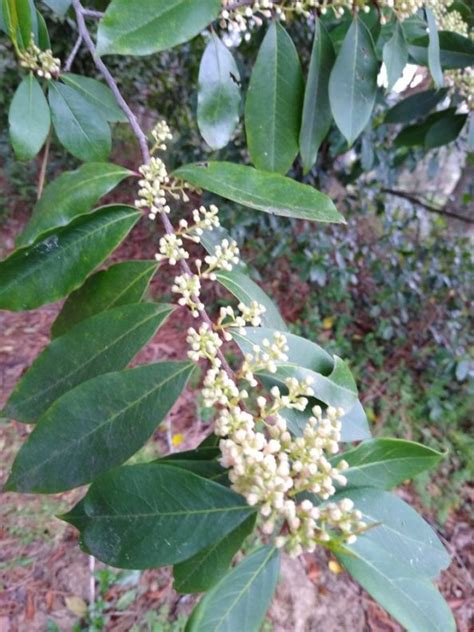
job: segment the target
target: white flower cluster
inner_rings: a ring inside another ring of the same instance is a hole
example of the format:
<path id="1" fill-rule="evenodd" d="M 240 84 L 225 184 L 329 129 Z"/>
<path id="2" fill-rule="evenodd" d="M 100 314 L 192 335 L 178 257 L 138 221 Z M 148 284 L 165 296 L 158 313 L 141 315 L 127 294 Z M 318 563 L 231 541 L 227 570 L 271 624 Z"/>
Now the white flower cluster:
<path id="1" fill-rule="evenodd" d="M 341 417 L 344 411 L 328 408 L 324 414 L 320 407 L 315 406 L 301 437 L 292 437 L 281 414 L 282 409 L 305 410 L 314 393 L 311 379 L 287 378 L 282 388 L 274 386 L 267 397 L 260 396 L 254 401 L 255 414 L 244 409 L 244 402 L 250 398 L 247 389 L 238 387 L 241 380 L 253 387 L 259 386 L 254 374 L 261 372 L 276 374 L 279 364 L 287 361 L 288 344 L 285 334 L 275 331 L 272 340 L 263 339 L 261 345 L 253 345 L 250 352 L 245 354 L 240 370 L 233 375 L 223 367 L 221 346 L 232 337 L 229 329 L 237 328 L 245 335 L 245 325 L 259 327 L 266 309 L 255 300 L 248 305 L 239 302 L 238 311 L 229 306 L 221 308 L 217 323 L 203 322 L 197 329 L 189 328 L 187 333 L 188 355 L 193 362 L 208 361 L 211 365 L 206 374 L 202 392 L 206 407 L 218 406 L 219 410 L 215 424 L 215 434 L 220 437 L 221 464 L 229 470 L 229 476 L 233 489 L 242 494 L 250 505 L 259 507 L 263 532 L 270 535 L 278 529 L 277 546 L 283 547 L 292 555 L 314 550 L 317 544 L 333 540 L 352 542 L 360 531 L 366 528 L 361 515 L 347 498 L 335 503 L 324 504 L 346 480 L 342 472 L 348 467 L 343 459 L 334 467 L 327 456 L 338 452 L 341 435 Z M 199 299 L 202 279 L 214 280 L 218 269 L 231 270 L 239 261 L 239 252 L 236 242 L 224 238 L 211 254 L 204 258 L 207 268 L 202 269 L 202 261 L 196 260 L 197 275 L 186 270 L 175 278 L 172 291 L 180 296 L 178 303 L 189 308 L 195 317 L 205 308 Z M 184 239 L 200 242 L 203 231 L 219 227 L 218 208 L 212 206 L 193 210 L 193 225 L 182 219 L 177 231 L 161 237 L 156 260 L 166 259 L 172 266 L 190 257 L 184 246 Z M 161 185 L 168 183 L 166 166 L 155 157 L 148 165 L 139 169 L 144 178 L 140 183 L 140 207 L 148 206 L 155 215 L 164 204 Z M 169 136 L 164 123 L 153 136 L 161 146 Z M 312 494 L 315 501 L 301 498 L 301 494 Z"/>
<path id="2" fill-rule="evenodd" d="M 268 19 L 273 16 L 282 21 L 293 15 L 301 16 L 308 20 L 315 10 L 324 15 L 331 9 L 337 17 L 341 17 L 345 11 L 361 11 L 368 12 L 374 3 L 367 0 L 255 0 L 251 2 L 237 2 L 233 0 L 222 0 L 222 9 L 220 17 L 220 27 L 225 30 L 224 43 L 228 46 L 238 46 L 243 39 L 249 41 L 252 30 L 261 26 L 264 18 Z M 467 25 L 457 11 L 447 11 L 452 4 L 452 0 L 380 0 L 377 4 L 382 13 L 381 18 L 382 25 L 387 22 L 392 11 L 396 14 L 399 19 L 404 19 L 414 15 L 420 8 L 429 7 L 434 11 L 439 28 L 467 34 Z"/>
<path id="3" fill-rule="evenodd" d="M 152 130 L 151 134 L 155 142 L 155 144 L 150 152 L 153 153 L 158 150 L 165 151 L 167 150 L 167 141 L 173 138 L 169 127 L 166 121 L 159 121 Z"/>
<path id="4" fill-rule="evenodd" d="M 49 80 L 58 76 L 61 68 L 61 62 L 59 58 L 54 57 L 51 49 L 42 50 L 33 42 L 33 33 L 31 36 L 31 43 L 27 49 L 19 52 L 19 56 L 20 66 L 33 72 L 39 77 L 44 78 Z"/>
<path id="5" fill-rule="evenodd" d="M 469 110 L 474 111 L 474 69 L 471 67 L 467 67 L 463 69 L 448 70 L 446 73 L 447 82 L 458 90 L 460 94 L 465 101 Z"/>
<path id="6" fill-rule="evenodd" d="M 159 213 L 170 213 L 170 208 L 167 203 L 166 194 L 166 186 L 170 181 L 167 169 L 163 161 L 159 158 L 153 157 L 147 165 L 143 165 L 138 169 L 143 178 L 139 180 L 140 188 L 138 192 L 139 199 L 134 202 L 137 209 L 147 208 L 150 219 L 154 220 Z"/>

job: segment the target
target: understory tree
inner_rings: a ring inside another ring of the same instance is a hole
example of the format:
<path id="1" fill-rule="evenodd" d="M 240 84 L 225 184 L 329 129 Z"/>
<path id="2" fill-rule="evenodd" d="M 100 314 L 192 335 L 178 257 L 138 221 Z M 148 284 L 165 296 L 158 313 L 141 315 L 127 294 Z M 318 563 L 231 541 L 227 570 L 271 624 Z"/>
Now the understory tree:
<path id="1" fill-rule="evenodd" d="M 281 554 L 296 557 L 324 546 L 393 617 L 411 631 L 455 630 L 454 618 L 434 582 L 451 561 L 433 529 L 392 490 L 403 482 L 438 464 L 445 455 L 418 443 L 391 438 L 373 439 L 348 362 L 290 331 L 271 298 L 250 277 L 235 242 L 221 224 L 218 205 L 198 202 L 203 191 L 255 212 L 314 222 L 345 224 L 344 216 L 327 195 L 314 187 L 319 163 L 362 143 L 362 160 L 374 159 L 369 130 L 381 111 L 390 131 L 378 161 L 390 147 L 391 159 L 404 161 L 414 147 L 425 152 L 455 142 L 472 142 L 472 41 L 470 8 L 461 1 L 269 0 L 116 0 L 86 9 L 79 0 L 45 0 L 44 6 L 31 0 L 2 0 L 0 24 L 22 77 L 9 107 L 9 134 L 16 157 L 25 162 L 43 152 L 45 166 L 52 141 L 82 163 L 45 186 L 13 253 L 0 264 L 0 310 L 23 311 L 66 299 L 51 329 L 51 342 L 17 383 L 2 415 L 35 426 L 15 460 L 5 489 L 20 493 L 52 494 L 90 485 L 82 500 L 61 518 L 79 529 L 83 551 L 114 567 L 136 569 L 172 566 L 176 591 L 202 594 L 187 624 L 188 631 L 258 631 L 277 587 Z M 152 130 L 145 130 L 120 91 L 120 77 L 109 70 L 108 56 L 150 56 L 188 42 L 203 33 L 206 41 L 196 84 L 198 128 L 209 149 L 200 161 L 171 168 L 173 142 L 187 130 L 172 129 L 158 112 Z M 146 443 L 180 397 L 198 364 L 205 368 L 201 391 L 204 404 L 216 411 L 211 433 L 194 449 L 136 465 L 127 463 Z M 168 319 L 180 319 L 184 309 L 196 319 L 187 332 L 188 359 L 126 367 Z M 162 227 L 155 258 L 102 265 L 138 222 L 152 222 Z M 430 86 L 389 108 L 387 97 L 409 63 L 427 67 Z M 109 162 L 113 130 L 128 124 L 141 152 L 141 162 L 132 169 Z M 66 59 L 56 58 L 45 18 L 53 12 L 78 33 Z M 136 184 L 136 203 L 98 206 L 99 200 L 127 178 Z M 175 304 L 149 301 L 147 289 L 155 274 L 168 275 Z M 206 286 L 221 284 L 235 299 L 214 313 L 204 303 Z M 233 139 L 244 118 L 246 145 L 234 162 L 215 159 Z M 85 49 L 98 73 L 91 76 L 70 72 Z M 232 561 L 251 533 L 258 544 L 234 566 Z M 298 43 L 301 36 L 313 39 L 310 57 L 301 64 Z M 189 209 L 185 217 L 176 218 L 176 207 Z M 258 42 L 257 57 L 246 44 Z"/>

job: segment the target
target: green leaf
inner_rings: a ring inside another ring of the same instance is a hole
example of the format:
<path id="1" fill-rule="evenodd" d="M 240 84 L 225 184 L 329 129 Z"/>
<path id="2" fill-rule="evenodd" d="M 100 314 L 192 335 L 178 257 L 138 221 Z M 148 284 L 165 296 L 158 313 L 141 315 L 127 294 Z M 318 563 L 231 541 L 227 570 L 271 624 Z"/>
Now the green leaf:
<path id="1" fill-rule="evenodd" d="M 3 414 L 20 421 L 33 423 L 44 414 L 54 401 L 81 383 L 99 375 L 124 368 L 151 338 L 165 321 L 173 310 L 172 306 L 147 303 L 119 306 L 109 311 L 98 314 L 80 323 L 63 336 L 52 341 L 38 357 L 16 386 L 7 403 Z"/>
<path id="2" fill-rule="evenodd" d="M 211 33 L 211 37 L 202 57 L 199 73 L 199 79 L 197 117 L 199 129 L 204 139 L 211 148 L 216 150 L 225 147 L 230 140 L 239 122 L 241 96 L 240 89 L 240 74 L 236 63 L 231 53 L 215 33 Z"/>
<path id="3" fill-rule="evenodd" d="M 107 163 L 89 163 L 83 165 L 76 170 L 63 173 L 55 180 L 47 185 L 40 200 L 35 205 L 32 216 L 24 231 L 17 239 L 16 243 L 17 247 L 29 245 L 52 230 L 62 227 L 68 224 L 74 219 L 89 212 L 97 201 L 112 190 L 124 179 L 132 175 L 130 171 L 120 166 Z"/>
<path id="4" fill-rule="evenodd" d="M 15 311 L 29 310 L 59 300 L 81 285 L 86 277 L 118 246 L 141 216 L 134 208 L 123 206 L 112 206 L 99 208 L 95 213 L 80 218 L 66 227 L 57 231 L 31 246 L 18 250 L 0 264 L 0 309 Z"/>
<path id="5" fill-rule="evenodd" d="M 438 32 L 440 51 L 440 60 L 442 69 L 461 69 L 474 65 L 474 43 L 470 38 L 457 33 L 446 31 Z M 420 65 L 428 66 L 428 49 L 429 37 L 425 35 L 411 42 L 409 46 L 409 52 L 414 61 Z"/>
<path id="6" fill-rule="evenodd" d="M 189 559 L 174 566 L 173 572 L 174 578 L 174 589 L 180 593 L 190 593 L 205 592 L 218 582 L 226 573 L 234 556 L 238 552 L 247 536 L 253 531 L 257 517 L 251 516 L 221 540 L 216 540 L 211 546 Z"/>
<path id="7" fill-rule="evenodd" d="M 36 10 L 36 17 L 38 24 L 38 44 L 39 48 L 43 50 L 50 49 L 51 45 L 48 29 L 44 17 Z"/>
<path id="8" fill-rule="evenodd" d="M 284 383 L 287 378 L 293 376 L 299 379 L 311 378 L 316 398 L 328 405 L 336 407 L 341 407 L 348 411 L 358 402 L 357 388 L 350 371 L 345 363 L 337 356 L 332 357 L 315 344 L 302 338 L 285 332 L 280 332 L 285 335 L 289 349 L 287 353 L 288 361 L 282 362 L 276 362 L 277 372 L 273 374 L 265 371 L 257 373 L 265 378 L 266 382 L 285 388 Z M 233 337 L 243 353 L 251 353 L 254 344 L 261 345 L 264 339 L 271 341 L 275 331 L 262 327 L 245 327 L 245 335 L 234 332 Z"/>
<path id="9" fill-rule="evenodd" d="M 422 146 L 426 144 L 426 138 L 429 131 L 434 125 L 443 120 L 449 120 L 450 118 L 455 116 L 455 108 L 448 108 L 448 109 L 436 112 L 432 114 L 424 121 L 418 124 L 405 127 L 394 140 L 394 144 L 396 147 L 403 146 L 409 147 L 416 146 Z"/>
<path id="10" fill-rule="evenodd" d="M 401 76 L 408 61 L 408 48 L 403 29 L 397 19 L 392 36 L 386 43 L 383 48 L 383 59 L 386 69 L 388 82 L 387 91 L 391 91 L 394 85 Z"/>
<path id="11" fill-rule="evenodd" d="M 9 111 L 9 129 L 10 139 L 17 158 L 21 160 L 30 160 L 38 154 L 48 135 L 50 128 L 50 111 L 44 94 L 36 78 L 30 73 L 19 85 L 12 100 Z"/>
<path id="12" fill-rule="evenodd" d="M 324 24 L 316 16 L 315 21 L 315 31 L 307 81 L 305 90 L 299 146 L 305 173 L 308 173 L 316 161 L 318 150 L 329 131 L 332 120 L 328 89 L 330 73 L 334 64 L 335 56 L 333 45 Z"/>
<path id="13" fill-rule="evenodd" d="M 429 33 L 428 56 L 428 64 L 432 77 L 437 88 L 441 88 L 444 83 L 443 75 L 441 67 L 440 52 L 440 45 L 435 16 L 430 8 L 425 8 Z"/>
<path id="14" fill-rule="evenodd" d="M 33 24 L 32 7 L 29 0 L 9 0 L 10 5 L 15 5 L 15 8 L 18 21 L 18 27 L 24 49 L 29 46 L 31 42 L 31 35 L 33 31 Z"/>
<path id="15" fill-rule="evenodd" d="M 433 531 L 414 510 L 396 496 L 379 490 L 360 488 L 346 491 L 338 497 L 350 497 L 369 523 L 383 523 L 371 529 L 357 539 L 356 543 L 347 547 L 348 553 L 336 553 L 338 558 L 357 582 L 396 619 L 408 630 L 419 632 L 447 632 L 455 630 L 454 620 L 447 605 L 429 579 L 449 565 L 450 559 Z"/>
<path id="16" fill-rule="evenodd" d="M 348 488 L 368 486 L 384 489 L 390 489 L 397 486 L 406 480 L 411 479 L 422 472 L 434 467 L 443 459 L 445 455 L 421 444 L 409 441 L 387 438 L 368 440 L 353 449 L 339 455 L 331 460 L 335 465 L 342 459 L 346 460 L 350 467 L 344 473 L 348 481 Z"/>
<path id="17" fill-rule="evenodd" d="M 95 79 L 71 73 L 65 73 L 61 75 L 62 81 L 67 85 L 73 88 L 101 112 L 106 121 L 113 122 L 123 122 L 128 119 L 118 105 L 115 97 L 109 87 L 103 83 Z"/>
<path id="18" fill-rule="evenodd" d="M 230 271 L 220 271 L 216 273 L 217 281 L 236 297 L 241 302 L 248 305 L 254 300 L 265 307 L 266 311 L 262 316 L 262 324 L 266 327 L 277 329 L 281 331 L 286 331 L 287 327 L 276 306 L 267 294 L 247 275 L 237 271 L 234 270 Z"/>
<path id="19" fill-rule="evenodd" d="M 467 114 L 455 114 L 452 112 L 448 112 L 450 113 L 435 122 L 428 130 L 425 137 L 424 142 L 426 148 L 430 149 L 446 145 L 456 140 L 464 127 L 467 120 Z"/>
<path id="20" fill-rule="evenodd" d="M 256 550 L 230 571 L 202 598 L 193 612 L 186 627 L 186 632 L 258 632 L 271 602 L 278 581 L 280 562 L 280 555 L 278 550 L 270 546 L 265 546 Z"/>
<path id="21" fill-rule="evenodd" d="M 158 265 L 157 261 L 135 260 L 116 264 L 105 270 L 97 272 L 88 279 L 85 284 L 69 296 L 62 309 L 52 326 L 51 331 L 54 338 L 62 335 L 80 322 L 94 315 L 118 306 L 134 303 L 138 303 L 142 300 L 150 282 L 157 269 Z"/>
<path id="22" fill-rule="evenodd" d="M 405 123 L 415 119 L 423 117 L 430 113 L 432 109 L 442 101 L 443 101 L 447 94 L 447 89 L 436 90 L 434 89 L 416 93 L 400 101 L 386 112 L 384 123 Z"/>
<path id="23" fill-rule="evenodd" d="M 256 511 L 247 505 L 244 499 L 233 491 L 180 468 L 155 463 L 123 467 L 110 471 L 92 484 L 86 496 L 64 519 L 80 529 L 83 546 L 93 555 L 105 563 L 121 568 L 143 569 L 179 563 L 191 557 L 235 529 Z"/>
<path id="24" fill-rule="evenodd" d="M 435 578 L 449 566 L 451 559 L 435 532 L 430 526 L 415 510 L 393 493 L 369 487 L 360 487 L 341 491 L 330 500 L 338 500 L 345 497 L 349 498 L 354 502 L 355 508 L 362 512 L 364 522 L 373 526 L 357 539 L 354 544 L 346 545 L 348 551 L 356 555 L 362 549 L 365 556 L 375 563 L 381 551 L 384 551 L 383 558 L 402 563 L 410 568 L 412 574 L 429 578 Z"/>
<path id="25" fill-rule="evenodd" d="M 76 89 L 56 81 L 50 81 L 48 97 L 51 109 L 53 125 L 58 138 L 62 145 L 75 157 L 84 161 L 106 161 L 111 151 L 111 134 L 109 126 L 101 111 L 96 107 Z"/>
<path id="26" fill-rule="evenodd" d="M 71 5 L 72 0 L 43 0 L 47 6 L 48 6 L 61 17 L 64 17 Z"/>
<path id="27" fill-rule="evenodd" d="M 291 166 L 298 152 L 298 146 L 304 85 L 300 63 L 296 49 L 290 37 L 279 22 L 271 22 L 261 46 L 252 73 L 248 90 L 245 108 L 245 123 L 249 153 L 252 161 L 258 169 L 285 174 Z"/>
<path id="28" fill-rule="evenodd" d="M 331 73 L 329 84 L 329 98 L 334 119 L 340 131 L 351 145 L 363 130 L 369 121 L 375 102 L 377 86 L 378 63 L 371 34 L 361 20 L 355 17 L 346 36 Z"/>
<path id="29" fill-rule="evenodd" d="M 155 0 L 142 0 L 138 3 L 127 0 L 112 0 L 99 24 L 97 54 L 146 55 L 168 49 L 191 39 L 197 35 L 218 17 L 221 7 L 220 0 Z"/>
<path id="30" fill-rule="evenodd" d="M 163 362 L 99 376 L 81 384 L 58 399 L 44 414 L 15 459 L 10 476 L 6 485 L 6 490 L 27 493 L 54 493 L 68 490 L 90 482 L 108 470 L 123 463 L 143 446 L 166 416 L 180 395 L 195 366 L 188 362 Z"/>
<path id="31" fill-rule="evenodd" d="M 206 162 L 190 164 L 179 168 L 173 175 L 186 181 L 191 184 L 248 207 L 276 215 L 322 222 L 345 223 L 344 219 L 338 212 L 329 197 L 310 186 L 295 181 L 280 175 L 257 170 L 251 167 L 227 162 Z"/>

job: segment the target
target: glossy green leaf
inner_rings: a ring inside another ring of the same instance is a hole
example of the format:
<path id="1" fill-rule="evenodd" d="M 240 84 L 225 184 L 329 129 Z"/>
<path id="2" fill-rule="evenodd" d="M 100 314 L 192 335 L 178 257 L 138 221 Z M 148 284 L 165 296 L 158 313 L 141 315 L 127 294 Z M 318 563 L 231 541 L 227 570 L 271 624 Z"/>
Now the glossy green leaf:
<path id="1" fill-rule="evenodd" d="M 63 73 L 61 76 L 62 81 L 67 85 L 73 88 L 101 112 L 106 121 L 113 122 L 123 122 L 128 119 L 118 105 L 114 95 L 108 86 L 102 82 L 92 78 L 70 73 Z"/>
<path id="2" fill-rule="evenodd" d="M 332 461 L 335 465 L 342 459 L 346 460 L 349 465 L 349 469 L 345 470 L 344 474 L 348 481 L 348 487 L 362 487 L 366 486 L 387 489 L 394 488 L 406 480 L 411 479 L 422 472 L 434 467 L 444 458 L 443 454 L 421 444 L 409 441 L 387 438 L 368 440 L 353 449 L 336 456 Z"/>
<path id="3" fill-rule="evenodd" d="M 364 522 L 373 526 L 360 536 L 354 544 L 346 545 L 349 551 L 357 555 L 359 550 L 363 550 L 366 557 L 376 563 L 381 551 L 386 559 L 397 560 L 411 569 L 411 573 L 429 578 L 435 578 L 450 565 L 450 556 L 429 524 L 410 506 L 393 493 L 369 487 L 360 487 L 340 491 L 333 499 L 337 500 L 346 497 L 351 499 L 358 510 L 362 512 Z M 374 550 L 369 555 L 372 546 Z"/>
<path id="4" fill-rule="evenodd" d="M 440 55 L 441 67 L 446 70 L 449 69 L 462 69 L 474 65 L 474 43 L 470 38 L 457 33 L 446 31 L 441 31 L 438 33 L 440 48 Z M 416 39 L 409 44 L 409 51 L 410 55 L 417 64 L 428 66 L 428 47 L 429 37 L 425 35 Z"/>
<path id="5" fill-rule="evenodd" d="M 75 157 L 84 161 L 106 161 L 111 151 L 111 133 L 108 123 L 100 110 L 74 88 L 53 80 L 49 85 L 49 91 L 48 95 L 54 129 L 61 144 Z"/>
<path id="6" fill-rule="evenodd" d="M 449 120 L 455 116 L 455 108 L 448 108 L 448 109 L 436 112 L 432 114 L 425 120 L 418 124 L 405 127 L 397 136 L 394 141 L 394 145 L 397 147 L 402 146 L 408 147 L 425 145 L 426 141 L 427 135 L 431 128 L 439 122 L 445 120 Z"/>
<path id="7" fill-rule="evenodd" d="M 80 323 L 63 336 L 52 341 L 39 356 L 17 384 L 6 405 L 3 414 L 20 421 L 33 423 L 37 421 L 57 399 L 81 383 L 99 375 L 124 368 L 152 337 L 172 312 L 172 306 L 147 303 L 120 306 L 108 311 L 96 315 Z"/>
<path id="8" fill-rule="evenodd" d="M 217 281 L 236 297 L 240 301 L 247 305 L 254 301 L 256 301 L 267 309 L 262 316 L 262 324 L 266 327 L 277 329 L 281 331 L 286 331 L 287 327 L 276 306 L 270 298 L 248 275 L 234 270 L 230 271 L 224 271 L 222 270 L 216 273 Z"/>
<path id="9" fill-rule="evenodd" d="M 430 113 L 432 109 L 442 101 L 443 101 L 447 94 L 447 89 L 437 90 L 434 89 L 416 93 L 400 101 L 386 112 L 384 123 L 405 123 L 425 116 Z"/>
<path id="10" fill-rule="evenodd" d="M 70 295 L 52 326 L 51 331 L 53 337 L 61 336 L 78 323 L 94 315 L 121 305 L 136 303 L 141 301 L 158 266 L 157 261 L 135 260 L 116 264 L 105 270 L 97 272 L 88 279 L 84 285 Z"/>
<path id="11" fill-rule="evenodd" d="M 467 114 L 455 114 L 450 112 L 450 113 L 434 123 L 428 130 L 425 137 L 424 142 L 426 148 L 430 149 L 446 145 L 456 140 L 464 127 L 467 120 Z"/>
<path id="12" fill-rule="evenodd" d="M 346 36 L 331 73 L 329 84 L 329 94 L 331 107 L 334 119 L 341 132 L 351 145 L 366 126 L 370 118 L 375 102 L 377 87 L 378 64 L 371 34 L 361 20 L 355 17 Z"/>
<path id="13" fill-rule="evenodd" d="M 120 166 L 108 163 L 87 163 L 73 171 L 65 172 L 52 182 L 46 186 L 41 198 L 34 207 L 32 216 L 25 229 L 16 242 L 17 247 L 29 245 L 52 230 L 62 227 L 68 224 L 74 219 L 89 212 L 97 201 L 112 190 L 124 179 L 132 175 L 130 171 Z"/>
<path id="14" fill-rule="evenodd" d="M 8 0 L 11 7 L 15 7 L 11 12 L 15 11 L 17 16 L 19 33 L 21 37 L 22 45 L 25 49 L 31 44 L 31 35 L 34 30 L 33 25 L 32 7 L 30 1 L 31 0 Z"/>
<path id="15" fill-rule="evenodd" d="M 271 602 L 278 581 L 280 562 L 280 555 L 278 550 L 270 546 L 265 546 L 258 549 L 249 555 L 239 564 L 225 575 L 201 600 L 193 612 L 186 627 L 186 632 L 258 632 Z"/>
<path id="16" fill-rule="evenodd" d="M 404 33 L 400 23 L 397 19 L 392 36 L 385 44 L 383 50 L 383 60 L 386 68 L 388 81 L 387 90 L 390 91 L 401 76 L 408 61 L 408 48 Z"/>
<path id="17" fill-rule="evenodd" d="M 337 553 L 336 555 L 358 583 L 396 619 L 408 630 L 419 632 L 447 632 L 455 630 L 453 617 L 447 605 L 430 580 L 449 565 L 450 559 L 431 527 L 410 507 L 396 496 L 380 490 L 360 488 L 345 491 L 338 496 L 351 498 L 368 523 L 381 523 L 360 536 L 355 543 L 347 547 L 348 553 Z"/>
<path id="18" fill-rule="evenodd" d="M 287 378 L 294 376 L 299 379 L 312 378 L 312 387 L 315 392 L 315 397 L 326 404 L 337 407 L 341 407 L 348 411 L 354 406 L 358 399 L 356 385 L 346 364 L 336 356 L 332 357 L 315 344 L 297 336 L 284 332 L 290 350 L 287 352 L 288 360 L 284 362 L 277 362 L 277 372 L 273 374 L 263 371 L 259 373 L 266 381 L 284 388 L 284 383 Z M 251 353 L 253 345 L 260 344 L 266 339 L 271 341 L 275 330 L 262 327 L 257 328 L 247 327 L 245 331 L 245 335 L 235 332 L 233 336 L 236 342 L 244 353 Z"/>
<path id="19" fill-rule="evenodd" d="M 42 50 L 51 49 L 51 44 L 49 34 L 46 22 L 44 18 L 39 11 L 36 11 L 36 17 L 38 25 L 38 45 Z"/>
<path id="20" fill-rule="evenodd" d="M 245 108 L 245 123 L 249 153 L 252 161 L 258 169 L 285 174 L 291 166 L 298 152 L 298 146 L 304 85 L 302 73 L 297 51 L 290 37 L 279 22 L 274 21 L 270 25 L 260 48 L 252 73 L 248 90 Z"/>
<path id="21" fill-rule="evenodd" d="M 427 20 L 429 33 L 428 54 L 428 64 L 431 75 L 437 88 L 441 88 L 444 83 L 443 75 L 441 67 L 440 50 L 440 45 L 436 22 L 436 21 L 433 11 L 429 8 L 425 9 Z"/>
<path id="22" fill-rule="evenodd" d="M 98 39 L 98 55 L 114 53 L 124 55 L 146 55 L 168 49 L 191 39 L 197 35 L 218 17 L 221 7 L 220 0 L 155 0 L 142 0 L 138 3 L 127 0 L 112 0 L 99 24 Z"/>
<path id="23" fill-rule="evenodd" d="M 334 64 L 335 56 L 333 45 L 324 24 L 316 16 L 314 38 L 305 92 L 299 143 L 302 160 L 305 173 L 309 172 L 316 161 L 319 148 L 329 131 L 332 121 L 332 115 L 329 100 L 328 86 L 330 73 Z"/>
<path id="24" fill-rule="evenodd" d="M 42 89 L 31 72 L 19 85 L 11 102 L 9 113 L 9 129 L 10 139 L 17 158 L 21 160 L 30 160 L 38 154 L 48 135 L 50 128 L 50 113 L 48 104 Z"/>
<path id="25" fill-rule="evenodd" d="M 251 516 L 221 540 L 217 540 L 209 547 L 188 560 L 174 566 L 173 572 L 174 578 L 174 589 L 180 593 L 194 593 L 207 591 L 223 577 L 228 569 L 234 556 L 238 552 L 247 536 L 253 531 L 255 524 L 255 516 Z"/>
<path id="26" fill-rule="evenodd" d="M 112 206 L 99 208 L 95 213 L 80 218 L 68 226 L 57 231 L 31 246 L 18 250 L 0 264 L 0 309 L 15 311 L 30 310 L 45 304 L 52 303 L 66 296 L 82 284 L 86 277 L 118 246 L 141 216 L 134 208 L 123 206 Z"/>
<path id="27" fill-rule="evenodd" d="M 256 511 L 247 505 L 244 499 L 233 491 L 178 467 L 154 463 L 117 468 L 104 475 L 92 484 L 85 498 L 70 513 L 62 517 L 80 529 L 83 546 L 101 561 L 116 567 L 138 569 L 150 568 L 179 563 L 191 557 L 235 529 Z"/>
<path id="28" fill-rule="evenodd" d="M 345 223 L 344 218 L 339 214 L 330 198 L 312 187 L 280 175 L 257 170 L 251 167 L 227 162 L 203 162 L 186 165 L 175 171 L 173 175 L 186 181 L 191 184 L 248 207 L 263 211 L 272 214 L 313 221 L 339 223 Z"/>
<path id="29" fill-rule="evenodd" d="M 48 6 L 61 17 L 62 17 L 66 14 L 72 3 L 72 0 L 43 0 L 47 6 Z"/>
<path id="30" fill-rule="evenodd" d="M 71 489 L 90 482 L 108 470 L 123 463 L 143 446 L 166 416 L 180 395 L 195 366 L 188 362 L 162 362 L 123 371 L 101 375 L 81 384 L 58 399 L 41 418 L 16 458 L 6 485 L 6 490 L 27 493 L 54 493 Z"/>
<path id="31" fill-rule="evenodd" d="M 240 86 L 240 76 L 238 68 L 232 54 L 215 33 L 212 33 L 201 60 L 199 75 L 197 118 L 200 131 L 204 139 L 211 148 L 216 150 L 225 147 L 230 140 L 238 124 L 239 118 L 241 97 Z"/>

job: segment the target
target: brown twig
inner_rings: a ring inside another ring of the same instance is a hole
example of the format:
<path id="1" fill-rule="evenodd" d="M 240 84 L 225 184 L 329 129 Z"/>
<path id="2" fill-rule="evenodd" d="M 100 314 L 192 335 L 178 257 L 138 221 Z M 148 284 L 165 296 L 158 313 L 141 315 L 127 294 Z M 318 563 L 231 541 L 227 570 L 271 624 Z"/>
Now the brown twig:
<path id="1" fill-rule="evenodd" d="M 102 60 L 97 54 L 95 46 L 84 20 L 84 10 L 81 4 L 80 0 L 73 0 L 73 5 L 76 15 L 79 32 L 94 61 L 96 66 L 101 73 L 109 87 L 112 91 L 119 105 L 127 117 L 135 136 L 139 143 L 144 164 L 149 164 L 151 157 L 146 135 L 139 123 L 136 116 L 127 103 L 121 93 L 116 82 L 111 73 Z M 171 235 L 175 234 L 173 226 L 165 213 L 161 213 L 160 216 L 166 234 Z M 230 377 L 234 378 L 234 374 L 223 353 L 219 349 L 218 356 L 224 370 L 228 373 Z M 200 318 L 212 329 L 214 324 L 204 308 L 199 310 Z M 179 262 L 181 270 L 185 274 L 192 275 L 192 272 L 185 260 Z"/>
<path id="2" fill-rule="evenodd" d="M 429 212 L 456 219 L 468 223 L 474 223 L 474 219 L 469 218 L 462 215 L 458 212 L 449 211 L 445 209 L 435 207 L 420 199 L 411 193 L 403 191 L 396 190 L 385 188 L 381 188 L 382 192 L 405 199 L 415 204 L 420 206 Z"/>
<path id="3" fill-rule="evenodd" d="M 41 198 L 44 188 L 46 176 L 46 173 L 49 156 L 51 141 L 51 131 L 48 135 L 45 146 L 42 159 L 38 178 L 37 191 L 37 197 L 38 201 Z"/>

